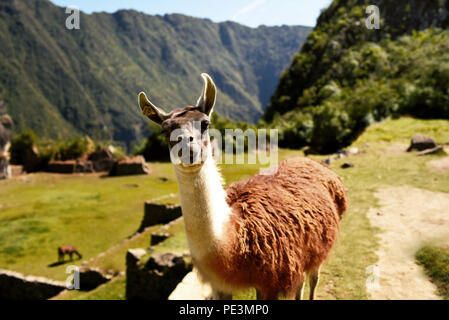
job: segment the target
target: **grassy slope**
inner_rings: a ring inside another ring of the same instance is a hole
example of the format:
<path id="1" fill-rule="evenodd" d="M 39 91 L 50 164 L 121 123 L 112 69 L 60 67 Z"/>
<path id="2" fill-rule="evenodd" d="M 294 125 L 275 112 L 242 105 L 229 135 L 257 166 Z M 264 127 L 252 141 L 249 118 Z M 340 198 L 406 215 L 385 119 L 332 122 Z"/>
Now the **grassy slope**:
<path id="1" fill-rule="evenodd" d="M 41 174 L 34 174 L 26 177 L 1 182 L 0 205 L 0 268 L 12 269 L 27 274 L 35 274 L 61 280 L 66 278 L 64 265 L 51 268 L 47 267 L 57 259 L 56 250 L 58 246 L 72 244 L 80 250 L 86 260 L 92 258 L 131 235 L 137 230 L 143 215 L 143 205 L 144 201 L 177 191 L 177 185 L 167 164 L 152 164 L 155 172 L 148 177 L 142 176 L 115 178 L 100 178 L 96 175 L 68 176 Z M 157 180 L 160 176 L 169 177 L 168 183 Z"/>
<path id="2" fill-rule="evenodd" d="M 448 121 L 440 120 L 416 120 L 407 118 L 391 120 L 372 126 L 353 144 L 363 152 L 351 158 L 335 161 L 332 166 L 342 177 L 349 192 L 350 207 L 341 224 L 341 233 L 338 243 L 322 271 L 322 276 L 318 291 L 319 297 L 327 299 L 366 299 L 365 284 L 366 278 L 365 269 L 376 262 L 375 250 L 378 246 L 376 236 L 378 230 L 370 226 L 366 214 L 370 207 L 376 207 L 375 190 L 388 186 L 409 185 L 434 191 L 449 192 L 449 176 L 430 173 L 425 163 L 440 156 L 419 157 L 412 153 L 392 153 L 386 151 L 393 146 L 407 144 L 413 134 L 420 133 L 432 136 L 440 143 L 449 143 Z M 150 234 L 146 233 L 119 247 L 106 256 L 95 260 L 92 265 L 124 271 L 124 254 L 128 248 L 147 247 Z M 117 292 L 116 299 L 124 296 L 123 278 L 88 293 L 70 293 L 72 298 L 110 299 Z M 169 251 L 182 252 L 187 249 L 182 221 L 178 221 L 170 230 L 175 236 L 156 247 L 156 253 Z M 152 189 L 160 187 L 153 174 L 151 178 L 131 177 L 126 179 L 126 183 L 139 183 L 142 187 L 134 190 L 135 194 L 126 194 L 128 207 L 132 198 L 136 198 L 141 190 L 149 198 L 153 197 Z M 242 179 L 257 172 L 257 166 L 247 166 L 226 165 L 221 168 L 227 182 Z M 48 234 L 53 240 L 47 243 L 48 248 L 41 252 L 48 261 L 28 267 L 47 272 L 46 264 L 55 258 L 54 249 L 57 244 L 54 238 L 60 237 L 62 231 L 58 229 Z M 42 261 L 39 251 L 35 256 L 25 256 L 15 265 L 24 269 L 35 259 Z M 153 164 L 160 171 L 159 175 L 174 178 L 169 164 Z M 140 219 L 141 215 L 140 199 L 135 199 L 138 210 L 131 227 L 121 234 L 129 235 Z M 97 234 L 84 234 L 85 242 L 101 241 L 98 232 L 109 234 L 103 226 L 101 230 L 97 227 Z M 300 151 L 281 150 L 280 159 L 295 155 L 302 155 Z M 28 243 L 40 238 L 45 234 L 30 233 L 24 243 Z M 0 233 L 12 229 L 3 220 L 3 213 L 0 219 Z M 241 299 L 254 298 L 254 292 L 250 291 L 234 296 Z M 340 165 L 347 161 L 354 163 L 355 167 L 351 169 L 340 169 Z M 108 247 L 125 237 L 117 234 Z M 19 182 L 0 182 L 1 188 Z M 165 193 L 171 188 L 177 189 L 172 179 Z M 17 208 L 15 215 L 20 217 L 25 213 Z M 95 189 L 100 190 L 96 184 L 103 180 L 91 180 L 92 184 L 96 185 Z M 14 202 L 9 202 L 6 210 L 12 210 Z M 125 180 L 114 183 L 115 187 L 123 185 Z M 16 221 L 26 222 L 29 218 L 23 217 Z M 105 219 L 102 226 L 109 225 L 109 219 Z M 120 229 L 128 225 L 122 220 Z M 64 278 L 63 270 L 59 270 L 60 278 Z M 24 246 L 18 238 L 18 245 Z M 324 156 L 316 156 L 319 161 Z M 3 257 L 11 256 L 3 253 Z M 49 249 L 49 254 L 44 253 Z"/>

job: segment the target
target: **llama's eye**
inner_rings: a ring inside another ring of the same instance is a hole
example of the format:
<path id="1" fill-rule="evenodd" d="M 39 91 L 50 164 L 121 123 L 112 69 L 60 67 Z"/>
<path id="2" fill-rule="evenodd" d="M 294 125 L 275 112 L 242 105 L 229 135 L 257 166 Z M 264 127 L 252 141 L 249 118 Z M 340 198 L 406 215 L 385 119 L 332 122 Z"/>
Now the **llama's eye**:
<path id="1" fill-rule="evenodd" d="M 210 124 L 211 123 L 207 120 L 201 122 L 201 127 L 202 131 L 203 131 L 207 130 Z"/>

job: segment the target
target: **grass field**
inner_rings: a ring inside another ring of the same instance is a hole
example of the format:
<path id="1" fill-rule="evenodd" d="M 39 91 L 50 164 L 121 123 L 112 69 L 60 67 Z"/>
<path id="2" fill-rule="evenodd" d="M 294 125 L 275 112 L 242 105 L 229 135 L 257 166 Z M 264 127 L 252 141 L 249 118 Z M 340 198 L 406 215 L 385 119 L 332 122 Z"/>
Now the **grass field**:
<path id="1" fill-rule="evenodd" d="M 56 260 L 56 247 L 69 243 L 77 246 L 84 255 L 83 260 L 92 258 L 114 246 L 106 255 L 93 260 L 90 264 L 107 270 L 124 271 L 126 249 L 138 247 L 148 248 L 151 230 L 158 230 L 158 226 L 126 242 L 121 242 L 137 229 L 143 214 L 143 201 L 177 192 L 177 186 L 171 164 L 153 163 L 153 173 L 148 176 L 140 176 L 120 178 L 101 178 L 95 175 L 71 176 L 36 174 L 13 180 L 0 182 L 0 267 L 28 274 L 42 275 L 61 280 L 66 278 L 64 266 L 52 268 L 47 266 Z M 430 172 L 426 162 L 437 159 L 443 155 L 420 157 L 413 153 L 398 152 L 404 145 L 408 144 L 412 135 L 418 133 L 432 136 L 441 144 L 449 144 L 449 121 L 439 120 L 418 120 L 404 118 L 396 120 L 390 120 L 372 126 L 352 145 L 360 149 L 360 154 L 333 162 L 331 166 L 343 179 L 348 190 L 351 205 L 342 222 L 339 240 L 322 270 L 322 275 L 318 289 L 318 299 L 368 299 L 365 284 L 367 278 L 366 269 L 377 261 L 375 252 L 378 246 L 377 229 L 370 226 L 365 212 L 377 205 L 374 194 L 377 189 L 392 186 L 408 185 L 433 191 L 449 192 L 449 175 Z M 121 277 L 88 293 L 69 293 L 59 297 L 69 299 L 124 299 L 125 278 Z M 174 236 L 156 247 L 156 252 L 184 252 L 187 248 L 181 219 L 169 229 Z M 227 183 L 245 178 L 258 172 L 258 166 L 222 165 L 222 171 Z M 295 155 L 302 155 L 302 151 L 280 150 L 280 160 Z M 254 298 L 254 291 L 240 293 L 234 298 L 247 299 Z M 348 169 L 340 169 L 343 162 L 351 162 L 355 167 Z M 325 156 L 311 156 L 320 161 Z M 161 182 L 161 177 L 169 178 L 167 182 Z"/>

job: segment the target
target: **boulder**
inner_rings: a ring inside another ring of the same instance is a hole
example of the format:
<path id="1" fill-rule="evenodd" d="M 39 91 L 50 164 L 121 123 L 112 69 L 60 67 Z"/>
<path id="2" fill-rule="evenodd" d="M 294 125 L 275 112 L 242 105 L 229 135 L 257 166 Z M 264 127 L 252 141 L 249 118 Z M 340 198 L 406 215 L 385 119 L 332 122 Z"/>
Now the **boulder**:
<path id="1" fill-rule="evenodd" d="M 349 168 L 353 168 L 354 166 L 354 164 L 350 163 L 345 163 L 341 165 L 341 168 L 345 169 Z"/>
<path id="2" fill-rule="evenodd" d="M 145 161 L 144 157 L 139 156 L 132 158 L 127 158 L 124 160 L 115 163 L 114 167 L 111 170 L 109 174 L 111 176 L 118 176 L 133 175 L 148 174 L 150 171 L 148 166 Z"/>
<path id="3" fill-rule="evenodd" d="M 93 163 L 93 169 L 97 172 L 108 172 L 112 170 L 116 162 L 116 161 L 113 156 L 111 151 L 108 149 L 101 149 L 89 154 L 88 159 L 90 161 Z"/>
<path id="4" fill-rule="evenodd" d="M 173 291 L 186 275 L 191 271 L 193 267 L 190 261 L 185 256 L 169 253 L 152 255 L 146 263 L 141 263 L 142 255 L 143 251 L 129 250 L 127 254 L 126 289 L 126 300 L 163 300 L 167 299 Z"/>
<path id="5" fill-rule="evenodd" d="M 64 282 L 53 281 L 42 277 L 25 276 L 19 273 L 6 270 L 0 270 L 0 300 L 6 299 L 7 300 L 44 300 L 55 296 L 67 288 Z"/>
<path id="6" fill-rule="evenodd" d="M 144 216 L 140 226 L 137 232 L 142 232 L 148 227 L 160 224 L 165 224 L 177 219 L 182 216 L 182 211 L 180 206 L 174 205 L 170 205 L 158 204 L 147 201 L 144 206 Z"/>
<path id="7" fill-rule="evenodd" d="M 407 150 L 407 152 L 414 150 L 423 151 L 421 150 L 431 149 L 437 147 L 437 146 L 435 142 L 432 138 L 424 136 L 425 135 L 414 135 L 411 140 L 411 144 Z"/>

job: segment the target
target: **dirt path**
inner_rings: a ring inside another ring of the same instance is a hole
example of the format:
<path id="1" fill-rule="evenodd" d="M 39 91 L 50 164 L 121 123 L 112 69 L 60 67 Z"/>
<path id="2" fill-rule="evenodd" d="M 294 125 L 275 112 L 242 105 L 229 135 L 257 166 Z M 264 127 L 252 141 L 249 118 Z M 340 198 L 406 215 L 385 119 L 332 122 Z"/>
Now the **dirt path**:
<path id="1" fill-rule="evenodd" d="M 415 253 L 423 244 L 435 241 L 449 243 L 449 193 L 439 193 L 405 186 L 383 189 L 379 190 L 376 194 L 379 200 L 380 209 L 371 209 L 368 214 L 371 224 L 378 227 L 384 232 L 379 233 L 380 240 L 380 248 L 377 253 L 379 257 L 378 266 L 380 281 L 380 288 L 368 290 L 373 299 L 389 299 L 398 300 L 421 299 L 441 299 L 436 294 L 436 288 L 424 274 L 422 268 L 415 263 Z"/>

